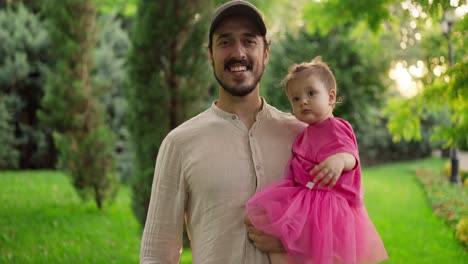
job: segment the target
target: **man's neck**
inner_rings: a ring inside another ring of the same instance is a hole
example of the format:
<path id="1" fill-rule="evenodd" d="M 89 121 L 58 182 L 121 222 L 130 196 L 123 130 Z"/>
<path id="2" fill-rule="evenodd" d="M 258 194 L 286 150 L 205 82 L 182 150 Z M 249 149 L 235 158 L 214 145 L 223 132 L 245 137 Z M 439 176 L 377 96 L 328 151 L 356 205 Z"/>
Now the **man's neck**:
<path id="1" fill-rule="evenodd" d="M 225 92 L 220 90 L 219 99 L 216 105 L 221 109 L 232 114 L 236 114 L 248 129 L 252 127 L 256 120 L 256 116 L 258 112 L 262 109 L 263 100 L 259 97 L 258 88 L 249 94 L 243 97 L 233 96 Z"/>

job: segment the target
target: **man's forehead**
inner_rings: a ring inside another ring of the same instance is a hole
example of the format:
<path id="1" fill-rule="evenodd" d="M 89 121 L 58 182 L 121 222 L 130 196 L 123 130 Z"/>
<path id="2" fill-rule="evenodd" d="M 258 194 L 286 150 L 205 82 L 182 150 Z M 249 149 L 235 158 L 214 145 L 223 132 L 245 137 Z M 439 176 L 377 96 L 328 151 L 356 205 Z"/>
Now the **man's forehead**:
<path id="1" fill-rule="evenodd" d="M 223 20 L 219 25 L 214 32 L 214 35 L 223 35 L 228 34 L 239 33 L 245 35 L 260 36 L 260 31 L 256 25 L 254 21 L 246 17 L 238 16 L 233 17 L 228 17 Z"/>

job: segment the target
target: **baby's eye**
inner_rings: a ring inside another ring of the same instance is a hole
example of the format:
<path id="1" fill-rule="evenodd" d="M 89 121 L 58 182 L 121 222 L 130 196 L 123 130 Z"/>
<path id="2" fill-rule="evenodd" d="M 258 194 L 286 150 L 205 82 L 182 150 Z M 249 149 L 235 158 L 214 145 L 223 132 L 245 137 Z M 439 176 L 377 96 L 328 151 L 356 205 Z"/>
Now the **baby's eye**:
<path id="1" fill-rule="evenodd" d="M 299 101 L 299 97 L 292 97 L 292 101 L 295 102 Z"/>
<path id="2" fill-rule="evenodd" d="M 315 94 L 315 92 L 313 91 L 309 91 L 309 96 L 314 96 Z"/>

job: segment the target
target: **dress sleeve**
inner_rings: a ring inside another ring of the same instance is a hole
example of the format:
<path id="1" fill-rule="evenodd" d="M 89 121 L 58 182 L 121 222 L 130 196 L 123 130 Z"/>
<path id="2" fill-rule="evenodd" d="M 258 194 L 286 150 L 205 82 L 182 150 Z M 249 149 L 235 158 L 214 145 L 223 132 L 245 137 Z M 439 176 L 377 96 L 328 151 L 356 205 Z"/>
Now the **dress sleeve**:
<path id="1" fill-rule="evenodd" d="M 358 148 L 356 140 L 355 135 L 350 124 L 343 120 L 344 121 L 340 121 L 334 122 L 330 129 L 328 144 L 326 144 L 318 151 L 317 156 L 318 162 L 322 162 L 324 160 L 328 157 L 335 154 L 344 152 L 349 153 L 356 158 L 356 168 L 359 162 L 359 157 Z"/>
<path id="2" fill-rule="evenodd" d="M 160 147 L 156 162 L 147 217 L 141 242 L 140 263 L 145 264 L 175 264 L 179 263 L 183 238 L 183 226 L 185 206 L 185 190 L 183 177 L 181 171 L 181 159 L 180 150 L 170 137 L 166 137 Z"/>

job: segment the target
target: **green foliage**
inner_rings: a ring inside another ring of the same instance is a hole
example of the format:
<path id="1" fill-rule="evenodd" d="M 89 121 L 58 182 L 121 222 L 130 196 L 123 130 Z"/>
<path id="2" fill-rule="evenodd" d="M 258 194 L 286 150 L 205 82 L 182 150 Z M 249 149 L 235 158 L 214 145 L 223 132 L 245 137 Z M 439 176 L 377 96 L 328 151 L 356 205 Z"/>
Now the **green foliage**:
<path id="1" fill-rule="evenodd" d="M 345 25 L 350 23 L 355 24 L 360 21 L 366 22 L 372 31 L 377 31 L 383 21 L 389 18 L 388 6 L 395 2 L 392 0 L 367 0 L 351 1 L 329 0 L 327 1 L 310 1 L 304 8 L 305 19 L 312 22 L 308 24 L 308 31 L 315 32 L 318 28 L 324 33 L 329 32 L 334 26 L 341 25 Z M 333 20 L 333 24 L 329 22 Z"/>
<path id="2" fill-rule="evenodd" d="M 464 217 L 468 216 L 468 192 L 466 188 L 461 188 L 449 182 L 446 177 L 441 177 L 442 175 L 422 169 L 418 169 L 416 173 L 417 177 L 423 186 L 425 190 L 431 205 L 435 214 L 440 217 L 455 231 L 460 229 L 459 224 L 463 219 Z M 468 242 L 460 235 L 461 242 L 465 244 Z"/>
<path id="3" fill-rule="evenodd" d="M 408 99 L 396 98 L 389 101 L 384 113 L 389 118 L 388 129 L 394 136 L 394 140 L 398 141 L 402 139 L 411 140 L 411 139 L 420 140 L 422 131 L 420 124 L 426 120 L 430 115 L 434 116 L 440 120 L 448 119 L 448 122 L 440 122 L 434 125 L 431 139 L 436 142 L 445 141 L 445 145 L 451 147 L 468 143 L 468 120 L 466 116 L 468 112 L 468 82 L 467 78 L 468 72 L 468 62 L 458 64 L 449 71 L 447 76 L 451 81 L 447 83 L 438 79 L 431 85 L 426 86 L 423 93 L 415 97 Z"/>
<path id="4" fill-rule="evenodd" d="M 116 175 L 112 175 L 113 167 L 113 153 L 112 144 L 114 141 L 110 132 L 104 125 L 95 129 L 84 135 L 84 137 L 77 136 L 72 133 L 65 134 L 55 133 L 54 140 L 60 150 L 60 157 L 58 167 L 63 169 L 68 175 L 72 175 L 72 182 L 78 193 L 84 200 L 93 197 L 99 209 L 103 207 L 103 203 L 106 199 L 111 201 L 114 199 L 117 192 L 118 183 Z"/>
<path id="5" fill-rule="evenodd" d="M 399 10 L 403 4 L 412 4 L 419 6 L 418 10 L 427 12 L 430 15 L 436 17 L 440 16 L 442 10 L 451 7 L 451 1 L 443 0 L 425 0 L 413 2 L 409 1 L 379 0 L 356 0 L 352 1 L 330 0 L 325 1 L 307 1 L 304 7 L 304 20 L 311 22 L 307 24 L 308 31 L 313 32 L 319 29 L 324 34 L 328 33 L 334 26 L 350 24 L 358 25 L 362 22 L 366 24 L 372 31 L 377 32 L 389 29 L 393 23 L 395 25 L 405 23 L 404 16 Z"/>
<path id="6" fill-rule="evenodd" d="M 122 20 L 118 18 L 115 14 L 106 14 L 99 17 L 97 21 L 97 41 L 93 56 L 94 62 L 92 70 L 92 80 L 93 86 L 98 93 L 101 102 L 107 113 L 107 118 L 106 122 L 116 136 L 114 151 L 115 151 L 116 167 L 120 179 L 127 182 L 130 178 L 132 166 L 131 161 L 131 153 L 129 143 L 129 132 L 125 125 L 125 116 L 127 104 L 124 94 L 124 88 L 126 77 L 126 69 L 125 62 L 129 52 L 131 45 L 127 32 L 122 27 Z"/>
<path id="7" fill-rule="evenodd" d="M 468 67 L 466 54 L 468 50 L 466 43 L 467 36 L 468 16 L 456 22 L 450 35 L 442 35 L 439 24 L 443 11 L 451 7 L 450 1 L 423 1 L 410 4 L 420 13 L 428 16 L 409 17 L 409 11 L 387 11 L 393 16 L 400 15 L 399 25 L 394 26 L 401 34 L 401 39 L 409 39 L 413 41 L 403 43 L 409 47 L 396 52 L 396 59 L 407 65 L 415 64 L 416 60 L 423 62 L 424 67 L 422 76 L 412 76 L 413 81 L 417 83 L 420 93 L 412 98 L 404 98 L 397 96 L 389 101 L 383 114 L 389 118 L 388 129 L 392 133 L 394 141 L 405 140 L 420 140 L 422 133 L 428 133 L 421 124 L 431 119 L 436 121 L 431 130 L 431 142 L 437 143 L 444 142 L 446 147 L 466 147 L 468 140 L 468 125 L 466 117 L 468 101 L 467 90 L 467 72 Z M 454 65 L 450 65 L 450 60 L 447 56 L 450 42 L 453 46 Z M 416 34 L 422 37 L 420 41 L 414 41 Z"/>
<path id="8" fill-rule="evenodd" d="M 127 86 L 128 114 L 128 127 L 131 133 L 132 148 L 134 152 L 134 169 L 132 186 L 134 193 L 133 207 L 140 224 L 145 222 L 151 189 L 155 159 L 161 142 L 168 132 L 200 110 L 203 100 L 211 81 L 209 66 L 206 51 L 203 45 L 206 39 L 211 9 L 206 7 L 212 2 L 207 0 L 190 1 L 164 2 L 148 0 L 143 0 L 139 2 L 137 17 L 134 22 L 132 32 L 132 50 L 129 57 L 129 82 Z"/>
<path id="9" fill-rule="evenodd" d="M 138 0 L 99 0 L 98 4 L 99 10 L 101 13 L 106 14 L 111 14 L 117 12 L 122 14 L 128 17 L 134 17 L 136 14 L 138 2 Z"/>
<path id="10" fill-rule="evenodd" d="M 51 143 L 49 131 L 42 127 L 35 113 L 40 108 L 39 104 L 43 94 L 44 77 L 48 62 L 49 36 L 41 20 L 35 15 L 26 9 L 21 3 L 12 7 L 0 10 L 0 57 L 0 94 L 4 99 L 11 118 L 9 123 L 13 132 L 14 137 L 9 145 L 15 149 L 11 158 L 17 160 L 11 168 L 18 166 L 24 168 L 41 168 L 53 166 L 54 151 Z"/>
<path id="11" fill-rule="evenodd" d="M 92 50 L 96 43 L 95 34 L 95 8 L 92 1 L 80 1 L 66 0 L 58 4 L 54 1 L 45 1 L 43 12 L 48 16 L 49 28 L 53 44 L 53 53 L 55 61 L 55 68 L 48 73 L 47 80 L 46 93 L 42 102 L 44 109 L 39 114 L 43 122 L 54 128 L 54 144 L 59 152 L 59 167 L 67 172 L 72 177 L 74 186 L 83 197 L 92 197 L 100 210 L 105 200 L 112 200 L 116 191 L 117 183 L 113 162 L 113 134 L 105 123 L 105 112 L 99 101 L 99 93 L 90 80 L 92 64 Z"/>
<path id="12" fill-rule="evenodd" d="M 0 149 L 0 169 L 14 169 L 18 167 L 19 159 L 19 153 L 15 147 L 15 142 L 14 127 L 12 124 L 12 119 L 6 106 L 5 99 L 0 93 L 0 146 L 2 146 Z"/>
<path id="13" fill-rule="evenodd" d="M 413 139 L 417 140 L 421 140 L 420 116 L 423 113 L 422 104 L 416 100 L 401 100 L 401 98 L 393 98 L 388 101 L 388 106 L 383 112 L 383 114 L 390 117 L 390 121 L 387 125 L 390 132 L 393 133 L 393 140 L 397 142 L 401 141 L 402 139 L 409 140 Z"/>
<path id="14" fill-rule="evenodd" d="M 468 216 L 464 216 L 459 222 L 456 227 L 456 231 L 455 235 L 458 240 L 467 248 L 468 248 Z"/>

